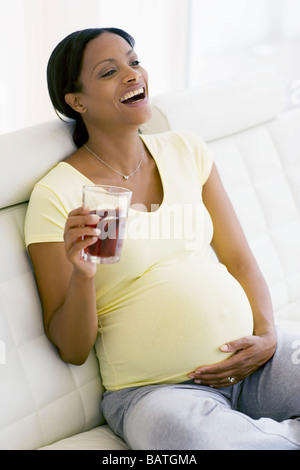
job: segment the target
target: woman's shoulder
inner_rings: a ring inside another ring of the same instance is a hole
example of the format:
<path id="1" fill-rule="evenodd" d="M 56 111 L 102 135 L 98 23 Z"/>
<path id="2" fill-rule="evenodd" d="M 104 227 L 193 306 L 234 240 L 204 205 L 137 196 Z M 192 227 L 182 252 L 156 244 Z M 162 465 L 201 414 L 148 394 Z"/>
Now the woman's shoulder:
<path id="1" fill-rule="evenodd" d="M 59 162 L 52 168 L 37 182 L 36 186 L 40 186 L 49 187 L 49 189 L 57 187 L 73 185 L 77 183 L 81 185 L 84 184 L 88 184 L 89 180 L 77 169 L 73 165 L 71 160 L 67 159 Z"/>
<path id="2" fill-rule="evenodd" d="M 89 180 L 86 178 L 72 166 L 64 161 L 60 162 L 54 167 L 42 178 L 34 185 L 30 198 L 29 207 L 33 207 L 37 204 L 44 207 L 49 206 L 64 207 L 64 212 L 68 212 L 74 208 L 81 206 L 82 192 L 82 187 L 86 184 L 91 184 Z"/>
<path id="3" fill-rule="evenodd" d="M 202 158 L 209 152 L 208 146 L 207 145 L 200 135 L 189 131 L 183 131 L 171 130 L 166 132 L 154 134 L 146 134 L 141 136 L 147 146 L 158 153 L 168 154 L 172 153 L 173 157 L 177 154 L 179 159 L 189 154 L 193 159 L 196 156 Z"/>
<path id="4" fill-rule="evenodd" d="M 50 211 L 52 213 L 53 207 L 65 215 L 73 209 L 81 205 L 82 197 L 82 187 L 86 184 L 92 184 L 82 174 L 69 164 L 64 161 L 62 161 L 55 166 L 36 183 L 32 191 L 29 202 L 28 210 L 32 212 L 37 206 L 40 210 L 42 206 L 44 212 Z"/>
<path id="5" fill-rule="evenodd" d="M 179 147 L 183 146 L 188 147 L 193 146 L 191 147 L 198 146 L 205 146 L 205 143 L 201 136 L 193 132 L 184 130 L 180 131 L 175 130 L 171 130 L 165 132 L 153 134 L 142 134 L 141 136 L 144 141 L 153 143 L 169 145 L 175 145 Z"/>
<path id="6" fill-rule="evenodd" d="M 164 160 L 168 162 L 171 157 L 174 164 L 175 159 L 179 162 L 189 165 L 192 164 L 198 172 L 201 180 L 202 184 L 206 181 L 213 165 L 214 157 L 213 152 L 206 143 L 201 136 L 193 132 L 187 131 L 178 131 L 173 130 L 159 134 L 144 135 L 143 137 L 147 146 L 148 144 L 156 153 L 156 155 L 161 155 Z"/>

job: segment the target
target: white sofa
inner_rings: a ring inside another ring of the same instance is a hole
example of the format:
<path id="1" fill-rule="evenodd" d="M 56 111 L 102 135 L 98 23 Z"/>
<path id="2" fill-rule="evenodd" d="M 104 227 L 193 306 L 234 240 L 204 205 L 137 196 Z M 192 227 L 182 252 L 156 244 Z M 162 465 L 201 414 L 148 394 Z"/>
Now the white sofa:
<path id="1" fill-rule="evenodd" d="M 0 278 L 0 449 L 126 449 L 126 445 L 109 430 L 100 413 L 102 387 L 95 353 L 91 353 L 87 362 L 81 366 L 72 366 L 63 362 L 44 334 L 41 309 L 33 273 L 23 242 L 23 223 L 29 196 L 34 183 L 49 169 L 73 150 L 69 126 L 57 120 L 0 137 L 0 208 L 1 273 Z M 153 100 L 153 120 L 143 128 L 143 132 L 160 132 L 170 129 L 190 130 L 200 134 L 215 152 L 215 159 L 225 185 L 235 207 L 254 252 L 270 287 L 277 321 L 292 329 L 299 328 L 300 322 L 300 110 L 282 114 L 285 101 L 284 87 L 280 77 L 267 71 L 233 77 L 230 81 L 187 90 L 158 97 Z M 297 359 L 297 351 L 291 351 Z"/>

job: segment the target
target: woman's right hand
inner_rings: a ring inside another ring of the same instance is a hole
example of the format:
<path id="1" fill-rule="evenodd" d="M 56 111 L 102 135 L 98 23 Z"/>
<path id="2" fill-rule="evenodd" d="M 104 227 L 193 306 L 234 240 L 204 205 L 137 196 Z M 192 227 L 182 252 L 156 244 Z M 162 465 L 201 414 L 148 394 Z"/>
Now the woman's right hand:
<path id="1" fill-rule="evenodd" d="M 80 207 L 70 212 L 65 226 L 64 235 L 65 248 L 67 259 L 72 263 L 75 271 L 87 278 L 92 277 L 96 274 L 97 265 L 94 263 L 86 261 L 82 258 L 82 250 L 96 242 L 99 234 L 100 234 L 99 229 L 91 227 L 99 222 L 99 217 L 95 214 L 90 214 L 90 209 L 86 207 Z"/>

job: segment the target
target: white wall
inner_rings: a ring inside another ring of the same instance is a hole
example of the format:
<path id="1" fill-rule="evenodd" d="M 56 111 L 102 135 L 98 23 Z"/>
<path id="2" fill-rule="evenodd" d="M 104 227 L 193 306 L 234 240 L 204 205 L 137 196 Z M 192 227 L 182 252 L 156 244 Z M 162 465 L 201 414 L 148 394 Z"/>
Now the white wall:
<path id="1" fill-rule="evenodd" d="M 188 85 L 192 86 L 227 78 L 242 70 L 267 67 L 278 71 L 286 82 L 287 92 L 287 109 L 299 105 L 299 101 L 295 97 L 295 88 L 298 89 L 300 77 L 300 0 L 191 0 L 191 30 L 189 46 L 190 52 Z"/>
<path id="2" fill-rule="evenodd" d="M 135 37 L 137 52 L 142 63 L 150 74 L 150 92 L 152 96 L 189 86 L 195 86 L 204 82 L 218 80 L 242 69 L 265 66 L 275 68 L 285 77 L 288 93 L 288 107 L 299 106 L 300 96 L 300 0 L 132 0 L 128 2 L 121 0 L 0 0 L 0 134 L 56 117 L 47 94 L 46 69 L 48 59 L 53 49 L 62 38 L 73 31 L 89 27 L 116 26 L 126 30 Z"/>
<path id="3" fill-rule="evenodd" d="M 220 79 L 220 77 L 229 75 L 233 71 L 232 63 L 227 56 L 243 51 L 249 45 L 266 38 L 268 34 L 269 22 L 268 14 L 271 0 L 237 0 L 210 0 L 209 2 L 204 0 L 192 0 L 191 30 L 190 45 L 189 84 L 192 86 L 203 82 Z"/>
<path id="4" fill-rule="evenodd" d="M 115 26 L 126 30 L 136 39 L 136 49 L 139 54 L 139 58 L 149 73 L 150 79 L 150 93 L 155 95 L 182 88 L 186 80 L 186 55 L 188 36 L 188 25 L 190 0 L 133 0 L 129 2 L 114 0 L 107 1 L 102 0 L 100 10 L 100 18 L 101 26 Z"/>
<path id="5" fill-rule="evenodd" d="M 78 29 L 82 29 L 94 25 L 98 26 L 99 10 L 99 0 L 0 0 L 0 80 L 5 91 L 5 99 L 0 104 L 1 108 L 0 117 L 0 132 L 5 133 L 23 127 L 29 126 L 55 117 L 48 96 L 46 80 L 46 72 L 47 62 L 52 51 L 59 41 L 68 34 Z"/>

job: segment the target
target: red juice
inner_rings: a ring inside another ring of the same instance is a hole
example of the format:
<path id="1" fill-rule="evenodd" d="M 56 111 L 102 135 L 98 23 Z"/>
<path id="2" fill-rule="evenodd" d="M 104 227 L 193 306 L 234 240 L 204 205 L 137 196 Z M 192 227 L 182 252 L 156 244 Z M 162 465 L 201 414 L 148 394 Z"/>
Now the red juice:
<path id="1" fill-rule="evenodd" d="M 100 218 L 99 223 L 91 226 L 97 228 L 99 228 L 101 232 L 96 242 L 84 249 L 84 259 L 100 263 L 114 263 L 119 261 L 124 237 L 126 222 L 126 217 L 119 217 L 119 210 L 117 209 L 113 211 L 101 211 L 101 214 L 97 213 Z M 90 214 L 96 214 L 94 209 Z"/>

